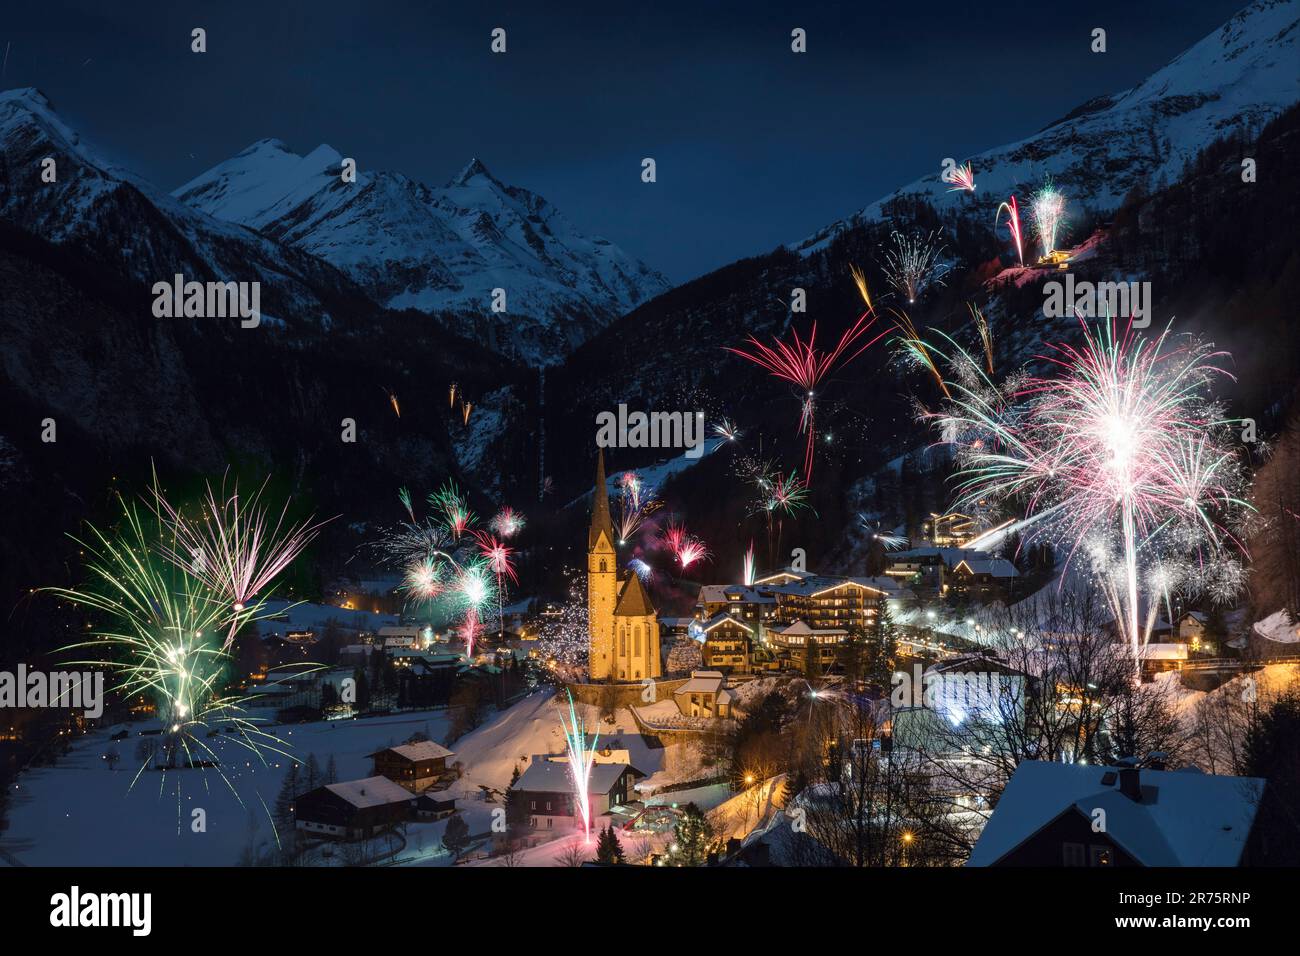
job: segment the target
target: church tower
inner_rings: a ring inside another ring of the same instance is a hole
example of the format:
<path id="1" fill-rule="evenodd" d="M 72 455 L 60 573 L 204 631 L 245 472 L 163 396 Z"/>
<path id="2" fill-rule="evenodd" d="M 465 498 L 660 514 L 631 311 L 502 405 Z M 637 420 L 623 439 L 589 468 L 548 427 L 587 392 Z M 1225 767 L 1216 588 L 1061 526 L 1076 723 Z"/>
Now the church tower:
<path id="1" fill-rule="evenodd" d="M 612 675 L 617 676 L 613 663 L 614 639 L 614 612 L 618 595 L 616 561 L 613 529 L 609 506 L 603 450 L 599 449 L 587 552 L 588 572 L 589 678 L 592 682 L 602 681 Z"/>

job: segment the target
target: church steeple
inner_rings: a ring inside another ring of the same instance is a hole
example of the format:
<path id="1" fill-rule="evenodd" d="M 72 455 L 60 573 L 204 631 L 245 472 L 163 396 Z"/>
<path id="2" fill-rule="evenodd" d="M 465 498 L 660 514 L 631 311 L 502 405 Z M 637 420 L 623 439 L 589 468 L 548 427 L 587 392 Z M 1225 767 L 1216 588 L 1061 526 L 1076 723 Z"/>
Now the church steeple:
<path id="1" fill-rule="evenodd" d="M 605 532 L 608 541 L 612 545 L 615 541 L 609 507 L 606 473 L 602 449 L 598 449 L 598 457 L 588 546 L 589 550 L 595 546 L 601 531 Z"/>

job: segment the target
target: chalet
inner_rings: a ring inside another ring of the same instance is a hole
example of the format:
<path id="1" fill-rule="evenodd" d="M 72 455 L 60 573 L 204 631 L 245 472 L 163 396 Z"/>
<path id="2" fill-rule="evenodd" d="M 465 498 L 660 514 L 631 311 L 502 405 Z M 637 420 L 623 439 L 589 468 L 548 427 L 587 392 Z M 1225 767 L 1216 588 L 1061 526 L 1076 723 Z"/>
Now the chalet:
<path id="1" fill-rule="evenodd" d="M 898 598 L 900 590 L 894 581 L 851 577 L 830 577 L 815 575 L 796 582 L 772 585 L 770 591 L 777 601 L 775 617 L 778 622 L 789 625 L 802 620 L 812 628 L 829 630 L 857 628 L 866 631 L 874 621 L 878 603 L 881 599 Z"/>
<path id="2" fill-rule="evenodd" d="M 806 621 L 798 620 L 772 634 L 771 645 L 779 654 L 784 653 L 793 668 L 802 669 L 807 666 L 807 657 L 811 653 L 822 669 L 827 670 L 837 663 L 842 649 L 848 640 L 849 634 L 846 628 L 838 627 L 811 627 Z"/>
<path id="3" fill-rule="evenodd" d="M 1181 616 L 1173 627 L 1176 640 L 1187 644 L 1191 652 L 1213 654 L 1218 652 L 1217 641 L 1223 634 L 1222 619 L 1218 630 L 1213 626 L 1210 615 L 1201 611 L 1188 611 Z"/>
<path id="4" fill-rule="evenodd" d="M 755 628 L 725 612 L 720 612 L 701 624 L 698 629 L 699 638 L 702 642 L 701 661 L 705 669 L 727 673 L 746 674 L 750 672 Z"/>
<path id="5" fill-rule="evenodd" d="M 995 600 L 1004 602 L 1011 597 L 1015 579 L 1020 575 L 1013 563 L 1007 559 L 984 557 L 963 559 L 954 566 L 942 591 L 946 595 L 982 603 L 990 603 Z"/>
<path id="6" fill-rule="evenodd" d="M 457 809 L 455 799 L 449 798 L 441 799 L 426 792 L 417 795 L 413 803 L 413 814 L 415 819 L 423 821 L 436 820 L 451 816 Z"/>
<path id="7" fill-rule="evenodd" d="M 754 586 L 719 584 L 706 584 L 701 587 L 696 602 L 697 622 L 708 621 L 723 612 L 753 627 L 770 624 L 775 621 L 777 600 L 775 596 L 765 589 Z"/>
<path id="8" fill-rule="evenodd" d="M 1005 788 L 968 861 L 967 866 L 1101 867 L 1106 866 L 1151 867 L 1209 866 L 1228 867 L 1241 865 L 1264 786 L 1263 779 L 1208 775 L 1192 767 L 1176 771 L 1141 768 L 1132 760 L 1116 767 L 1036 761 L 1022 761 Z M 1104 829 L 1095 825 L 1103 812 Z"/>
<path id="9" fill-rule="evenodd" d="M 412 792 L 418 793 L 430 788 L 448 771 L 446 761 L 453 753 L 440 745 L 431 741 L 424 741 L 387 748 L 368 755 L 373 761 L 373 773 L 392 781 Z"/>
<path id="10" fill-rule="evenodd" d="M 975 518 L 958 512 L 950 512 L 941 515 L 932 513 L 924 523 L 924 535 L 937 547 L 962 547 L 978 535 L 980 530 Z"/>
<path id="11" fill-rule="evenodd" d="M 510 790 L 519 794 L 529 815 L 529 825 L 535 830 L 543 831 L 572 829 L 582 824 L 576 811 L 573 777 L 568 763 L 536 756 Z M 610 812 L 611 808 L 628 803 L 635 780 L 646 775 L 628 764 L 594 763 L 591 768 L 588 780 L 588 797 L 592 821 Z"/>
<path id="12" fill-rule="evenodd" d="M 885 573 L 888 578 L 928 595 L 937 596 L 944 592 L 945 586 L 949 583 L 952 569 L 963 560 L 985 560 L 989 555 L 978 550 L 935 546 L 923 546 L 900 551 L 888 555 L 889 565 Z"/>
<path id="13" fill-rule="evenodd" d="M 324 785 L 299 796 L 294 802 L 295 828 L 311 833 L 347 839 L 359 839 L 371 836 L 392 825 L 410 819 L 415 799 L 409 791 L 383 776 L 376 776 L 365 779 Z"/>
<path id="14" fill-rule="evenodd" d="M 725 676 L 719 671 L 691 671 L 691 678 L 674 691 L 674 700 L 681 714 L 688 717 L 704 717 L 724 719 L 732 717 L 733 694 L 726 686 Z"/>

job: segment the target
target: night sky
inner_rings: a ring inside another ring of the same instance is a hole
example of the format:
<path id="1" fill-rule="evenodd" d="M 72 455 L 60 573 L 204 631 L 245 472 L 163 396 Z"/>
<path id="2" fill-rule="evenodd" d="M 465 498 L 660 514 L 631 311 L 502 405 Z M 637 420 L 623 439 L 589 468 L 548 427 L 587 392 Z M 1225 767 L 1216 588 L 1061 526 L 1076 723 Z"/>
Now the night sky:
<path id="1" fill-rule="evenodd" d="M 1221 24 L 1243 5 L 1242 0 L 958 3 L 586 3 L 208 2 L 83 2 L 7 3 L 0 34 L 9 51 L 1 87 L 37 86 L 48 95 L 62 116 L 103 152 L 169 190 L 265 136 L 279 138 L 300 154 L 325 141 L 366 167 L 389 169 L 440 186 L 476 155 L 505 183 L 531 188 L 553 202 L 583 231 L 606 236 L 678 282 L 802 237 L 955 158 L 1027 136 L 1097 94 L 1128 88 Z M 490 30 L 498 25 L 508 30 L 508 54 L 489 52 Z M 190 29 L 208 29 L 208 53 L 190 53 Z M 790 53 L 790 30 L 807 29 L 809 53 Z M 1107 28 L 1108 53 L 1089 52 L 1090 30 Z M 656 158 L 659 182 L 640 183 L 640 160 Z"/>

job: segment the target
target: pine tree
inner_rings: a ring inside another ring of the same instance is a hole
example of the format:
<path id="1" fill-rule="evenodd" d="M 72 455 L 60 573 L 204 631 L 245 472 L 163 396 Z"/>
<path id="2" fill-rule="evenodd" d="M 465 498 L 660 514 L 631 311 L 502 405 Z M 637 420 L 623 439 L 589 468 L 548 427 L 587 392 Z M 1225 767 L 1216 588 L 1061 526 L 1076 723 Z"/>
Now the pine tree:
<path id="1" fill-rule="evenodd" d="M 299 778 L 297 764 L 291 763 L 288 771 L 285 775 L 274 805 L 274 820 L 278 828 L 286 831 L 294 827 L 294 808 L 295 800 L 298 794 Z"/>
<path id="2" fill-rule="evenodd" d="M 820 681 L 823 675 L 820 659 L 820 650 L 821 646 L 814 635 L 809 634 L 806 639 L 804 661 L 804 677 L 815 686 L 815 682 Z"/>
<path id="3" fill-rule="evenodd" d="M 897 644 L 896 629 L 885 597 L 881 595 L 877 600 L 875 606 L 876 613 L 867 638 L 867 681 L 879 687 L 888 687 L 891 683 L 897 659 Z"/>
<path id="4" fill-rule="evenodd" d="M 448 819 L 442 840 L 443 846 L 458 857 L 469 844 L 469 830 L 468 825 L 460 813 L 455 813 Z"/>
<path id="5" fill-rule="evenodd" d="M 331 754 L 328 761 L 325 773 L 325 783 L 330 784 L 338 782 L 336 762 L 335 756 Z"/>
<path id="6" fill-rule="evenodd" d="M 683 809 L 681 818 L 674 828 L 674 842 L 676 849 L 671 858 L 677 866 L 701 866 L 705 864 L 714 836 L 711 825 L 701 810 L 693 802 L 687 804 Z"/>
<path id="7" fill-rule="evenodd" d="M 624 852 L 620 842 L 611 824 L 600 832 L 597 843 L 596 862 L 606 865 L 618 865 L 624 863 Z"/>
<path id="8" fill-rule="evenodd" d="M 318 760 L 315 754 L 310 753 L 305 765 L 304 781 L 305 785 L 304 792 L 315 789 L 322 784 L 321 776 L 321 772 Z"/>

